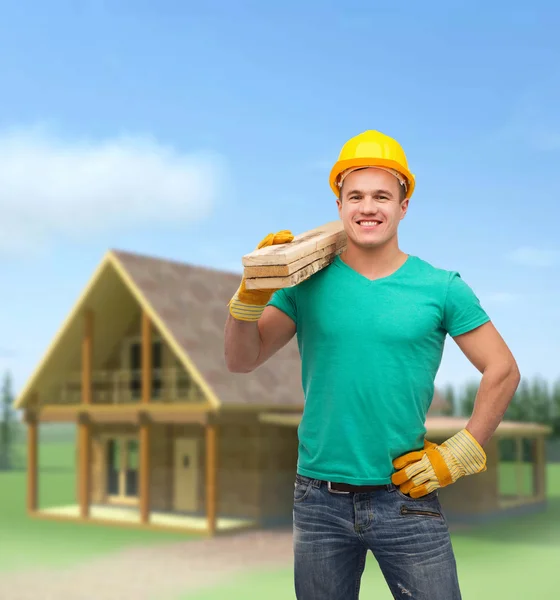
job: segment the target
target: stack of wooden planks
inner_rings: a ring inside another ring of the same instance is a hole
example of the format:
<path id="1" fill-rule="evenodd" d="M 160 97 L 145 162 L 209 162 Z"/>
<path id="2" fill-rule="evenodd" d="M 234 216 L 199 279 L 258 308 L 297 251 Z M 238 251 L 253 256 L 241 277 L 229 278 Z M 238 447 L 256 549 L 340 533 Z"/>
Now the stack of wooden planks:
<path id="1" fill-rule="evenodd" d="M 244 275 L 247 289 L 276 289 L 293 286 L 307 279 L 328 265 L 346 248 L 347 238 L 341 221 L 334 221 L 296 236 L 291 242 L 264 247 L 243 256 L 242 262 L 244 269 Z"/>

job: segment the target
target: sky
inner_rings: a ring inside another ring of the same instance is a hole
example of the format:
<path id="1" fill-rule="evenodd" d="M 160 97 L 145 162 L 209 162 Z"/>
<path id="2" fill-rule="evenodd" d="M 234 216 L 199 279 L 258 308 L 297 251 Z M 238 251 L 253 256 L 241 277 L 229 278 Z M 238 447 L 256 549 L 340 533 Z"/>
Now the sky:
<path id="1" fill-rule="evenodd" d="M 399 247 L 437 267 L 458 271 L 471 286 L 513 352 L 524 378 L 539 376 L 552 383 L 560 377 L 560 246 L 557 172 L 560 158 L 560 37 L 560 6 L 553 2 L 402 2 L 390 7 L 373 2 L 215 2 L 127 1 L 35 2 L 3 2 L 0 11 L 0 372 L 12 371 L 15 393 L 23 386 L 108 248 L 115 248 L 242 273 L 241 260 L 267 233 L 289 228 L 295 235 L 338 218 L 335 199 L 328 185 L 328 173 L 345 141 L 367 129 L 377 129 L 397 139 L 405 151 L 417 185 L 406 217 L 399 227 Z M 481 377 L 449 337 L 435 385 L 461 385 Z"/>

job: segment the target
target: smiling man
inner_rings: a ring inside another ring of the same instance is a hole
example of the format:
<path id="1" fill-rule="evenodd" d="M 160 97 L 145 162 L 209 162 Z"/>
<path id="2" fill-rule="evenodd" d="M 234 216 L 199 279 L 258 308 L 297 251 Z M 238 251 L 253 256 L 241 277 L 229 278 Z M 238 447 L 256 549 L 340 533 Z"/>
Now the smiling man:
<path id="1" fill-rule="evenodd" d="M 457 272 L 442 269 L 400 249 L 397 230 L 406 213 L 416 183 L 401 147 L 395 140 L 377 131 L 366 131 L 346 142 L 330 174 L 330 184 L 347 237 L 347 249 L 327 267 L 294 287 L 277 290 L 246 290 L 243 281 L 232 299 L 226 328 L 225 353 L 229 369 L 236 372 L 250 372 L 262 364 L 297 334 L 301 357 L 305 408 L 298 431 L 299 449 L 293 499 L 295 582 L 297 600 L 348 600 L 357 598 L 368 549 L 373 553 L 394 597 L 418 600 L 457 600 L 461 598 L 455 559 L 446 520 L 438 496 L 438 489 L 486 469 L 484 446 L 495 431 L 519 383 L 519 372 L 514 358 L 475 295 Z M 425 440 L 425 423 L 447 335 L 451 336 L 482 376 L 473 414 L 465 428 L 440 445 Z M 293 237 L 288 230 L 267 236 L 259 245 L 290 242 Z"/>

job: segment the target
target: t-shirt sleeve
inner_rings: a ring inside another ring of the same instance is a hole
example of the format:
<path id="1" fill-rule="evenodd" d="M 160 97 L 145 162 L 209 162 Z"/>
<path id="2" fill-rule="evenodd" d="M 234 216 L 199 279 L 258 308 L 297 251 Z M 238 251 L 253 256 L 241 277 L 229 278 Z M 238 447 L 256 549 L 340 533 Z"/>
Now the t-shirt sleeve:
<path id="1" fill-rule="evenodd" d="M 274 306 L 286 314 L 297 324 L 297 308 L 295 286 L 278 289 L 272 296 L 267 305 Z"/>
<path id="2" fill-rule="evenodd" d="M 490 317 L 482 307 L 480 301 L 471 288 L 461 277 L 458 272 L 451 272 L 450 275 L 444 309 L 443 322 L 444 329 L 453 337 L 457 336 L 472 330 L 491 320 Z"/>

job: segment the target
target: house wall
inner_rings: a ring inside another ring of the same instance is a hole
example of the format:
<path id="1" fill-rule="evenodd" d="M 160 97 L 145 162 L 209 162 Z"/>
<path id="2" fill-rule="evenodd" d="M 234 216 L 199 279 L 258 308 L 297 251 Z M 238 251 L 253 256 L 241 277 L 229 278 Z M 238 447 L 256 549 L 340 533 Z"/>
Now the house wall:
<path id="1" fill-rule="evenodd" d="M 297 466 L 298 441 L 297 428 L 263 424 L 260 428 L 262 444 L 261 451 L 260 490 L 261 520 L 264 525 L 287 522 L 292 520 L 294 483 Z"/>
<path id="2" fill-rule="evenodd" d="M 240 413 L 223 418 L 218 426 L 217 449 L 217 512 L 218 516 L 261 519 L 265 522 L 272 522 L 291 518 L 294 479 L 297 459 L 297 429 L 289 427 L 282 427 L 260 424 L 254 415 Z M 150 459 L 151 463 L 150 511 L 174 511 L 174 480 L 175 440 L 182 438 L 196 439 L 198 443 L 198 473 L 197 494 L 200 514 L 204 514 L 206 509 L 206 443 L 204 426 L 181 424 L 152 424 L 151 429 Z M 108 435 L 138 434 L 137 427 L 118 424 L 98 424 L 92 428 L 92 468 L 91 503 L 106 503 L 105 490 L 106 475 L 105 471 L 104 440 Z"/>
<path id="3" fill-rule="evenodd" d="M 243 413 L 233 415 L 222 418 L 218 428 L 217 511 L 218 515 L 230 517 L 258 518 L 261 510 L 259 477 L 260 455 L 260 449 L 261 443 L 259 425 L 254 415 Z"/>
<path id="4" fill-rule="evenodd" d="M 173 454 L 174 450 L 173 443 L 173 430 L 174 426 L 171 424 L 152 424 L 151 428 L 150 461 L 150 510 L 161 511 L 171 511 L 173 508 L 172 504 L 173 496 Z"/>

